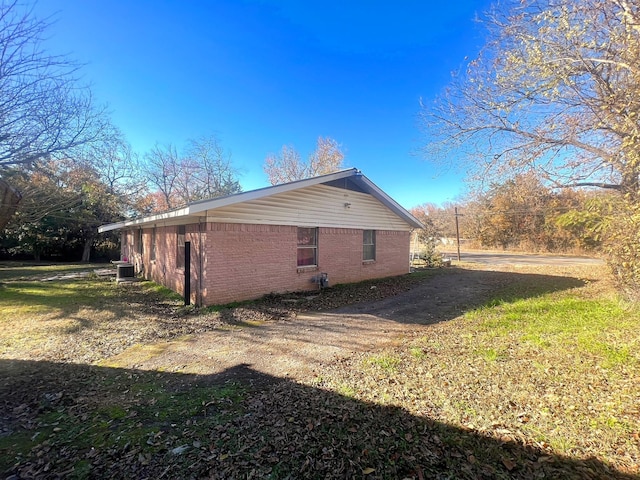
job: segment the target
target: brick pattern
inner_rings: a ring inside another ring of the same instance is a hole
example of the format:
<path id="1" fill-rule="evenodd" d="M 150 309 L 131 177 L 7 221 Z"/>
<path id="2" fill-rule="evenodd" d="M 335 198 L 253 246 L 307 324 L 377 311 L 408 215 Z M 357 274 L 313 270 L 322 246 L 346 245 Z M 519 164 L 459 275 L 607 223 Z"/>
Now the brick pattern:
<path id="1" fill-rule="evenodd" d="M 209 305 L 256 298 L 274 292 L 318 290 L 317 279 L 321 273 L 327 273 L 331 285 L 407 273 L 409 269 L 409 232 L 376 230 L 376 260 L 372 262 L 362 262 L 362 229 L 319 228 L 318 239 L 318 266 L 297 268 L 297 226 L 211 223 L 205 225 L 192 224 L 186 226 L 186 241 L 191 242 L 191 302 Z M 177 227 L 156 227 L 156 261 L 150 261 L 152 245 L 152 228 L 145 229 L 143 236 L 143 255 L 136 258 L 136 267 L 144 276 L 179 293 L 183 293 L 184 281 L 184 270 L 175 268 Z M 123 241 L 123 253 L 129 248 Z"/>
<path id="2" fill-rule="evenodd" d="M 363 252 L 363 231 L 359 229 L 349 229 L 321 228 L 319 235 L 319 266 L 322 271 L 329 273 L 330 284 L 343 283 L 350 283 L 370 279 L 403 274 L 409 272 L 409 232 L 376 230 L 376 259 L 372 262 L 362 260 Z"/>
<path id="3" fill-rule="evenodd" d="M 122 242 L 122 256 L 127 256 L 130 262 L 134 264 L 136 272 L 153 281 L 181 294 L 184 292 L 184 269 L 176 269 L 177 241 L 177 227 L 156 227 L 156 251 L 155 260 L 151 260 L 153 228 L 146 228 L 143 232 L 143 252 L 141 256 L 128 242 Z M 199 246 L 203 235 L 199 235 L 199 224 L 186 225 L 185 242 L 191 242 L 191 303 L 203 303 L 206 293 L 204 289 L 204 280 L 201 276 L 200 271 L 206 272 L 204 265 L 204 250 Z M 129 240 L 136 237 L 135 231 L 123 233 L 123 237 Z M 201 259 L 200 255 L 201 251 L 203 255 Z"/>
<path id="4" fill-rule="evenodd" d="M 226 303 L 237 300 L 256 298 L 267 293 L 310 289 L 310 278 L 296 272 L 297 228 L 290 226 L 282 226 L 214 223 L 207 225 L 206 253 L 209 261 L 208 266 L 206 287 L 208 293 L 206 303 L 211 304 Z"/>

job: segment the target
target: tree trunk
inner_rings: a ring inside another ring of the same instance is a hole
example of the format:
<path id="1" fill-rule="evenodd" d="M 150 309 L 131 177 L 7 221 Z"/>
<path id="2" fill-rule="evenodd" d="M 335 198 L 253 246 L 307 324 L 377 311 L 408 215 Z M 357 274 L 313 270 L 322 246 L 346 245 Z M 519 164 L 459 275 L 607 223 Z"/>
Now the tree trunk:
<path id="1" fill-rule="evenodd" d="M 90 260 L 91 249 L 93 245 L 93 237 L 86 239 L 84 245 L 83 253 L 82 255 L 81 262 L 87 263 L 91 261 Z"/>

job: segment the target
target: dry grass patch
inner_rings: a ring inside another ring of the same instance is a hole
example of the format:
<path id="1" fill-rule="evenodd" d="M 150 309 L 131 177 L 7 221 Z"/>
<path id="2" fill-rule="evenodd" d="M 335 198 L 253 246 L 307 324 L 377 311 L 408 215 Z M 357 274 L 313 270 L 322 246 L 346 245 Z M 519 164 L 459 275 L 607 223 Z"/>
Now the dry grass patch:
<path id="1" fill-rule="evenodd" d="M 51 281 L 44 281 L 54 275 L 92 271 L 92 267 L 72 265 L 55 266 L 23 266 L 0 269 L 0 276 L 3 280 L 0 298 L 0 359 L 43 360 L 80 363 L 92 363 L 118 354 L 131 346 L 142 343 L 170 339 L 185 335 L 212 330 L 223 323 L 218 314 L 193 315 L 193 309 L 183 308 L 180 296 L 150 282 L 116 284 L 112 279 L 100 278 L 94 275 Z"/>

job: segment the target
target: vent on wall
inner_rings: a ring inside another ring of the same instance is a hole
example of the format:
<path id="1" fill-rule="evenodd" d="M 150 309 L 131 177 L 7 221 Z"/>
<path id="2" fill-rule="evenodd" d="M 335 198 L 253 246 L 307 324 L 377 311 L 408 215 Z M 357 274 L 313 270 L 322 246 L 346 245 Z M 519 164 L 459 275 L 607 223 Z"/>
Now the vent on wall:
<path id="1" fill-rule="evenodd" d="M 325 288 L 329 287 L 329 280 L 328 273 L 322 273 L 315 278 L 315 279 L 318 284 L 320 288 Z"/>

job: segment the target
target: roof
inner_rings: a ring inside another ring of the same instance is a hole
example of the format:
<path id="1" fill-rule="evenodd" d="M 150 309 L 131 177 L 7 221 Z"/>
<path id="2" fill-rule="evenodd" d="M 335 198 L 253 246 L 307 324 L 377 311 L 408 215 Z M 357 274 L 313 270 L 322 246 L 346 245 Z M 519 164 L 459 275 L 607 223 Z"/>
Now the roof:
<path id="1" fill-rule="evenodd" d="M 182 217 L 187 217 L 211 210 L 240 203 L 259 199 L 281 193 L 293 191 L 316 185 L 343 186 L 348 184 L 348 188 L 371 195 L 408 224 L 415 228 L 423 228 L 423 224 L 385 193 L 356 168 L 352 168 L 324 175 L 258 189 L 226 196 L 197 201 L 180 208 L 169 211 L 148 216 L 100 226 L 97 230 L 101 233 L 129 227 L 140 226 L 166 220 L 178 220 Z"/>

